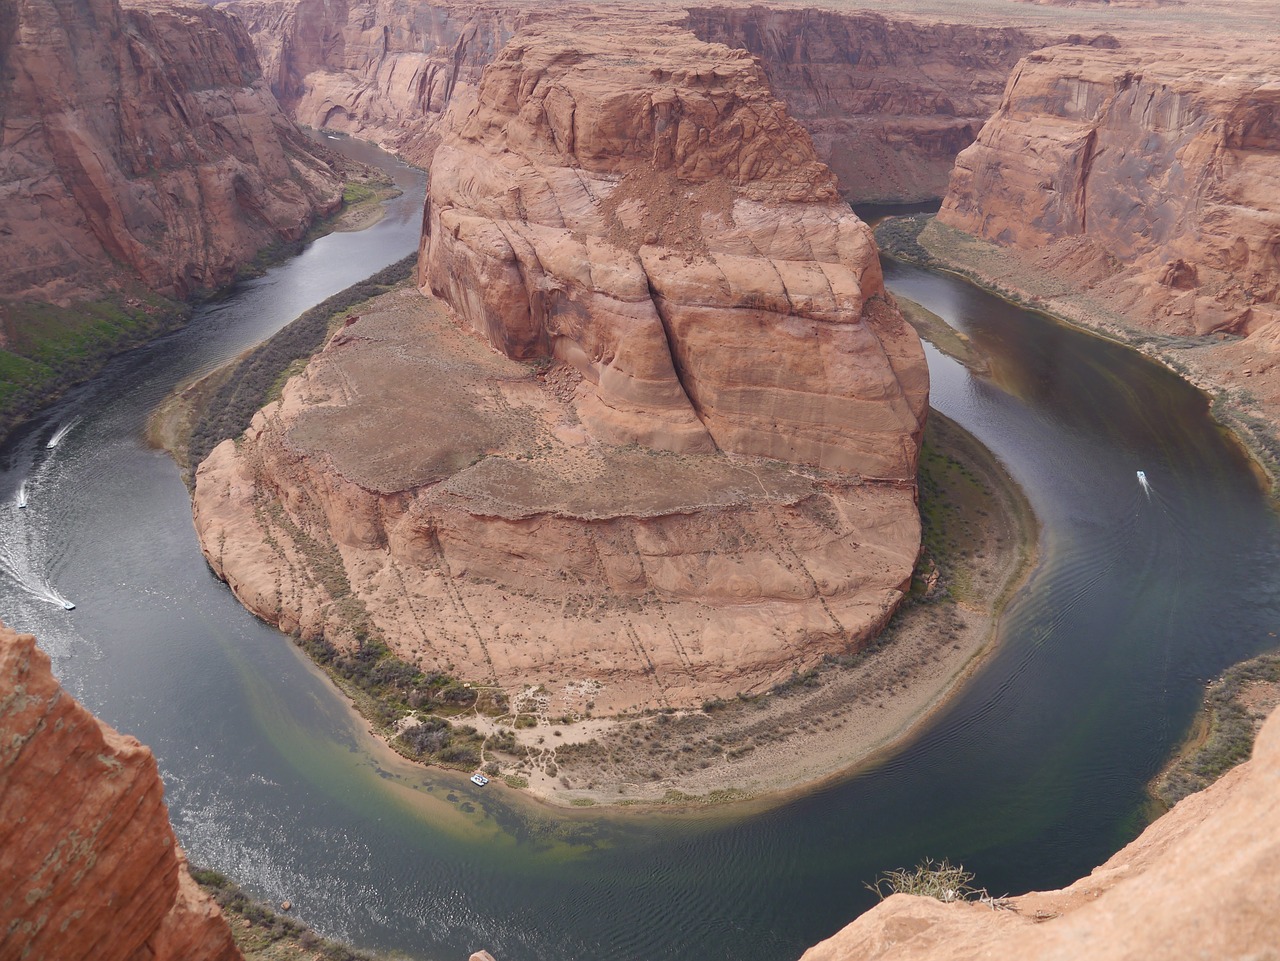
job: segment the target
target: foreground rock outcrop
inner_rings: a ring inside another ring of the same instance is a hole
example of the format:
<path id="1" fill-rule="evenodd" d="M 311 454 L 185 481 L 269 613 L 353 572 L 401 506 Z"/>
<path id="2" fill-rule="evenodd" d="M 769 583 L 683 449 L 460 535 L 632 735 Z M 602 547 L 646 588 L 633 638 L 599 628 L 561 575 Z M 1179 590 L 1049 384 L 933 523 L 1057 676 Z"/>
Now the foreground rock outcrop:
<path id="1" fill-rule="evenodd" d="M 0 14 L 0 212 L 0 297 L 65 304 L 131 288 L 132 283 L 175 298 L 224 284 L 266 244 L 302 237 L 317 213 L 333 209 L 341 202 L 341 183 L 314 147 L 280 109 L 260 73 L 251 42 L 237 21 L 204 5 L 182 0 L 8 0 Z"/>
<path id="2" fill-rule="evenodd" d="M 1088 877 L 1060 891 L 1039 892 L 1012 899 L 1009 911 L 972 903 L 944 903 L 927 898 L 895 894 L 832 937 L 804 953 L 803 961 L 963 961 L 971 959 L 1027 959 L 1059 961 L 1155 958 L 1182 959 L 1277 958 L 1277 920 L 1280 916 L 1280 712 L 1272 714 L 1256 741 L 1252 758 L 1203 792 L 1189 796 Z"/>
<path id="3" fill-rule="evenodd" d="M 857 649 L 887 621 L 909 582 L 920 539 L 913 478 L 927 399 L 927 370 L 919 341 L 885 294 L 870 232 L 850 213 L 803 132 L 772 97 L 752 58 L 672 28 L 618 21 L 607 36 L 585 24 L 524 31 L 486 72 L 473 110 L 458 108 L 433 166 L 420 273 L 457 313 L 410 291 L 387 296 L 342 330 L 237 444 L 221 444 L 198 470 L 193 509 L 206 556 L 249 608 L 285 628 L 347 646 L 374 634 L 411 662 L 507 688 L 545 685 L 550 698 L 604 712 L 675 705 L 765 688 L 829 654 Z"/>
<path id="4" fill-rule="evenodd" d="M 17 634 L 0 624 L 0 852 L 0 957 L 48 961 L 238 961 L 242 957 L 217 906 L 194 883 L 170 826 L 155 758 L 147 748 L 98 721 L 59 686 L 51 673 L 49 657 L 37 648 L 33 636 Z"/>

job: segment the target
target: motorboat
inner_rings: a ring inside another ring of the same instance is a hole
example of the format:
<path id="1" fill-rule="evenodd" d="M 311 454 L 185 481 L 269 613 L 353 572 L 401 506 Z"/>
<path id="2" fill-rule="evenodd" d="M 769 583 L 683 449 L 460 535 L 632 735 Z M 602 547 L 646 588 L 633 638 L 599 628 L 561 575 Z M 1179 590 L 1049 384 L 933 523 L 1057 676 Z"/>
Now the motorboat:
<path id="1" fill-rule="evenodd" d="M 489 778 L 480 773 L 475 773 L 470 778 L 471 781 L 478 786 L 483 787 L 489 783 Z"/>

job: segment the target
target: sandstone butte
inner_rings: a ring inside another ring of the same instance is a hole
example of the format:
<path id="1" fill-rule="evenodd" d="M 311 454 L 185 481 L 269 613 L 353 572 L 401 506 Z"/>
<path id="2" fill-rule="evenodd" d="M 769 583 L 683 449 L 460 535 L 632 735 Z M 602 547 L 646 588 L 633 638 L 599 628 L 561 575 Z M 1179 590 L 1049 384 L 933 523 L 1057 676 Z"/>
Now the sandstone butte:
<path id="1" fill-rule="evenodd" d="M 829 939 L 806 951 L 801 961 L 974 961 L 978 959 L 1034 959 L 1038 961 L 1111 961 L 1121 959 L 1251 959 L 1273 961 L 1280 953 L 1280 711 L 1273 713 L 1260 732 L 1251 758 L 1202 792 L 1189 796 L 1149 826 L 1139 837 L 1088 876 L 1061 890 L 1033 893 L 1013 898 L 1005 911 L 970 902 L 949 903 L 903 894 L 894 894 Z"/>
<path id="2" fill-rule="evenodd" d="M 599 713 L 674 705 L 765 688 L 831 653 L 855 649 L 883 626 L 907 589 L 919 544 L 914 475 L 927 399 L 927 371 L 920 343 L 884 292 L 875 245 L 750 55 L 641 19 L 529 26 L 486 70 L 470 106 L 456 100 L 433 162 L 419 272 L 444 303 L 405 290 L 348 323 L 237 443 L 222 443 L 198 469 L 193 511 L 206 557 L 249 608 L 285 629 L 350 645 L 354 632 L 372 625 L 401 657 L 517 692 L 542 683 L 566 707 L 590 699 Z"/>
<path id="3" fill-rule="evenodd" d="M 202 4 L 180 0 L 5 0 L 0 16 L 0 298 L 65 305 L 142 286 L 175 299 L 226 284 L 264 245 L 302 237 L 317 213 L 334 209 L 341 201 L 341 183 L 313 145 L 282 111 L 263 78 L 250 40 L 236 19 Z M 23 332 L 6 328 L 0 315 L 0 347 Z"/>
<path id="4" fill-rule="evenodd" d="M 0 852 L 0 957 L 44 961 L 241 961 L 224 916 L 192 879 L 169 822 L 156 760 L 147 748 L 102 723 L 62 689 L 52 674 L 49 657 L 36 647 L 35 637 L 16 633 L 0 624 Z"/>
<path id="5" fill-rule="evenodd" d="M 875 3 L 872 10 L 792 5 L 600 3 L 589 9 L 549 2 L 479 3 L 472 0 L 378 0 L 357 4 L 310 0 L 235 0 L 224 7 L 245 21 L 272 89 L 295 120 L 316 127 L 326 126 L 377 142 L 426 167 L 440 138 L 439 122 L 456 93 L 474 90 L 484 68 L 518 31 L 531 24 L 593 16 L 603 23 L 641 11 L 650 21 L 688 29 L 701 39 L 743 49 L 759 57 L 773 92 L 809 133 L 820 157 L 837 175 L 846 199 L 896 201 L 941 197 L 957 151 L 970 144 L 997 104 L 1011 68 L 1024 54 L 1068 35 L 1064 27 L 1033 22 L 1026 28 L 1006 26 L 1009 17 L 999 9 L 970 24 L 972 3 L 934 17 Z"/>

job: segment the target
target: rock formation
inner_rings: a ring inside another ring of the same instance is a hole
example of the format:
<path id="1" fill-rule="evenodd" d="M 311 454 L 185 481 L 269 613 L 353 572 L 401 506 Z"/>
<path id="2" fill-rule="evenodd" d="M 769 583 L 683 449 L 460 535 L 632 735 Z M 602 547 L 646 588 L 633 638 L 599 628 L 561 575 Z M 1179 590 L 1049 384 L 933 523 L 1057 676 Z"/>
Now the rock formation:
<path id="1" fill-rule="evenodd" d="M 851 12 L 845 10 L 718 6 L 688 8 L 687 26 L 700 38 L 746 49 L 759 58 L 774 92 L 812 136 L 819 155 L 837 176 L 847 197 L 857 201 L 914 201 L 942 196 L 957 153 L 971 143 L 998 103 L 1010 70 L 1021 57 L 1049 41 L 1046 31 L 978 24 L 908 19 L 899 12 Z"/>
<path id="2" fill-rule="evenodd" d="M 641 11 L 648 21 L 686 27 L 701 39 L 747 50 L 760 58 L 776 95 L 811 134 L 821 160 L 837 173 L 845 197 L 857 201 L 940 197 L 956 153 L 970 142 L 997 104 L 1009 70 L 1019 57 L 1063 34 L 1006 28 L 997 14 L 984 25 L 919 22 L 904 15 L 805 9 L 771 10 L 765 7 L 612 4 L 595 12 L 551 3 L 480 4 L 466 0 L 381 0 L 360 4 L 296 0 L 233 0 L 225 6 L 246 22 L 275 93 L 300 123 L 337 129 L 383 143 L 416 163 L 428 163 L 439 138 L 438 123 L 455 92 L 473 90 L 482 71 L 514 33 L 528 24 L 594 16 L 603 24 Z"/>
<path id="3" fill-rule="evenodd" d="M 1039 892 L 1012 899 L 1008 911 L 968 902 L 948 903 L 902 894 L 890 897 L 831 938 L 805 952 L 802 961 L 961 961 L 998 958 L 1060 961 L 1153 958 L 1276 958 L 1276 926 L 1280 913 L 1280 714 L 1275 712 L 1263 728 L 1255 745 L 1253 758 L 1199 794 L 1190 795 L 1089 876 L 1060 891 Z"/>
<path id="4" fill-rule="evenodd" d="M 220 445 L 198 471 L 194 507 L 205 555 L 249 607 L 284 628 L 346 644 L 373 629 L 405 659 L 508 688 L 545 684 L 553 698 L 587 697 L 599 712 L 679 704 L 764 688 L 831 653 L 855 649 L 883 625 L 907 586 L 920 540 L 913 474 L 927 397 L 927 372 L 919 342 L 883 292 L 875 247 L 750 57 L 668 27 L 614 21 L 608 35 L 584 25 L 528 29 L 486 70 L 473 111 L 458 107 L 433 166 L 421 273 L 500 354 L 457 324 L 443 305 L 408 292 L 389 296 L 346 327 L 255 421 L 242 443 Z"/>
<path id="5" fill-rule="evenodd" d="M 317 213 L 340 203 L 341 184 L 311 144 L 282 112 L 261 76 L 249 37 L 234 19 L 199 3 L 127 0 L 18 0 L 4 4 L 0 25 L 0 297 L 63 303 L 93 298 L 138 281 L 152 290 L 180 299 L 196 289 L 219 287 L 269 242 L 301 237 Z"/>
<path id="6" fill-rule="evenodd" d="M 1238 52 L 1165 44 L 1154 56 L 1148 47 L 1139 59 L 1133 47 L 1056 46 L 1031 54 L 1015 70 L 1001 105 L 974 145 L 959 156 L 939 221 L 988 240 L 1033 254 L 1041 264 L 1064 272 L 1134 321 L 1176 335 L 1261 332 L 1280 319 L 1280 199 L 1280 91 L 1276 87 L 1276 51 Z"/>
<path id="7" fill-rule="evenodd" d="M 868 230 L 840 200 L 833 177 L 817 159 L 805 133 L 771 96 L 758 64 L 746 53 L 703 42 L 676 28 L 627 28 L 615 21 L 608 32 L 558 27 L 522 32 L 486 71 L 475 110 L 460 116 L 435 156 L 425 217 L 421 280 L 502 352 L 518 359 L 553 356 L 575 366 L 596 388 L 579 405 L 583 422 L 598 440 L 685 452 L 719 449 L 912 482 L 928 381 L 917 337 L 885 302 L 877 252 Z"/>
<path id="8" fill-rule="evenodd" d="M 156 760 L 147 748 L 98 721 L 61 688 L 52 675 L 48 656 L 37 648 L 33 636 L 17 634 L 0 624 L 0 852 L 0 957 L 46 961 L 238 961 L 241 956 L 219 909 L 191 878 L 168 820 Z"/>

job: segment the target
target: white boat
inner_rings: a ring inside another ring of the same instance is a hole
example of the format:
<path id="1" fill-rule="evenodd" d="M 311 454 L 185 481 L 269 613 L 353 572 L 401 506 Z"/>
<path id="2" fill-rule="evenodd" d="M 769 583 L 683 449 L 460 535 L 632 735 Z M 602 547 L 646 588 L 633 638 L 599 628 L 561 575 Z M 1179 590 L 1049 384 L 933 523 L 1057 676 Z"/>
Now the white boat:
<path id="1" fill-rule="evenodd" d="M 27 508 L 28 504 L 28 500 L 26 490 L 26 482 L 24 481 L 20 486 L 17 501 L 17 507 L 21 509 Z"/>
<path id="2" fill-rule="evenodd" d="M 489 779 L 484 775 L 479 773 L 475 773 L 470 778 L 471 781 L 477 785 L 483 787 L 489 783 Z"/>
<path id="3" fill-rule="evenodd" d="M 1139 483 L 1145 485 L 1147 481 L 1146 480 L 1146 476 L 1144 470 L 1137 470 L 1136 473 L 1137 479 Z"/>
<path id="4" fill-rule="evenodd" d="M 70 611 L 75 609 L 76 605 L 69 601 L 64 600 L 62 603 L 64 610 Z"/>

